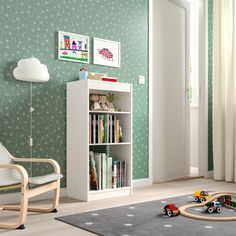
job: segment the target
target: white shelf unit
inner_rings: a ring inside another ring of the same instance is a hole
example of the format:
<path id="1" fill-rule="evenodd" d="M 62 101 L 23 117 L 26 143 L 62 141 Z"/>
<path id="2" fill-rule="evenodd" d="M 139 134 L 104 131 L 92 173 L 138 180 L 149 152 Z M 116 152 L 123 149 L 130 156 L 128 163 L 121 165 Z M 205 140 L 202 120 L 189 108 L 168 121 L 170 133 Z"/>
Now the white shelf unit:
<path id="1" fill-rule="evenodd" d="M 82 80 L 82 81 L 67 82 L 67 196 L 84 201 L 103 199 L 114 197 L 132 195 L 132 85 L 127 83 L 117 83 L 92 80 Z M 119 188 L 114 188 L 99 190 L 89 190 L 89 151 L 93 148 L 100 148 L 102 145 L 104 148 L 109 147 L 109 155 L 118 159 L 125 160 L 127 164 L 127 169 L 126 176 L 127 182 L 125 187 Z M 94 114 L 113 114 L 118 116 L 121 122 L 123 137 L 122 143 L 107 143 L 89 144 L 89 114 Z M 109 92 L 114 93 L 117 97 L 114 102 L 114 105 L 123 111 L 108 112 L 98 111 L 93 111 L 89 110 L 89 94 L 108 94 Z"/>

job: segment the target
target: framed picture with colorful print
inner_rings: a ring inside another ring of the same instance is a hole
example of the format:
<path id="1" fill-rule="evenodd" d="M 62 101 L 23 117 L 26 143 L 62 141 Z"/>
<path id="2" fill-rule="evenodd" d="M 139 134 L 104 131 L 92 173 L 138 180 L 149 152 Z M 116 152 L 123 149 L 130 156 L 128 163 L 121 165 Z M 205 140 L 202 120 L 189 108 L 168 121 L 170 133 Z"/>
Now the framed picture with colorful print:
<path id="1" fill-rule="evenodd" d="M 76 62 L 85 63 L 89 63 L 89 37 L 87 36 L 71 33 L 60 31 L 58 31 L 58 59 L 63 60 Z"/>
<path id="2" fill-rule="evenodd" d="M 112 41 L 98 38 L 94 38 L 93 43 L 94 43 L 93 54 L 93 58 L 94 64 L 107 66 L 116 67 L 120 67 L 120 55 L 121 47 L 120 42 Z"/>

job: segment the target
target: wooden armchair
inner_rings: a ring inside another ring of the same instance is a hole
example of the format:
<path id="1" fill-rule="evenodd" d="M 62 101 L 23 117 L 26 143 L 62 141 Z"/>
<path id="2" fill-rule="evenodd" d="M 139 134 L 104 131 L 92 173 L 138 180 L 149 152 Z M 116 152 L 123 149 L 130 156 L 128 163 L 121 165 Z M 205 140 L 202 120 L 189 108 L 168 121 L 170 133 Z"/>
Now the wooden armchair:
<path id="1" fill-rule="evenodd" d="M 26 220 L 27 215 L 27 211 L 42 212 L 57 212 L 57 208 L 59 203 L 60 183 L 60 179 L 63 177 L 60 173 L 60 168 L 57 162 L 51 159 L 27 158 L 15 158 L 6 150 L 4 146 L 0 143 L 0 190 L 7 190 L 11 189 L 20 188 L 21 190 L 21 198 L 20 205 L 0 205 L 0 210 L 15 210 L 20 211 L 19 219 L 17 223 L 4 222 L 0 222 L 0 228 L 17 229 L 25 229 L 24 224 Z M 28 173 L 24 167 L 18 164 L 23 162 L 35 162 L 48 163 L 52 165 L 54 169 L 54 173 L 47 175 L 35 177 L 28 177 Z M 28 207 L 28 200 L 33 197 L 46 192 L 54 190 L 54 194 L 52 206 L 47 209 L 44 208 Z"/>

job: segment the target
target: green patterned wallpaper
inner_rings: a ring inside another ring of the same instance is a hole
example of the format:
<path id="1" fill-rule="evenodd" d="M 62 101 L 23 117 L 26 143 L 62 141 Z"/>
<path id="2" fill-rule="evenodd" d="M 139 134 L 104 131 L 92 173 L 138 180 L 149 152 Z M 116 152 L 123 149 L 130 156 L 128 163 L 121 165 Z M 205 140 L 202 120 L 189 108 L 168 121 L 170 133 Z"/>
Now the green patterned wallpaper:
<path id="1" fill-rule="evenodd" d="M 212 133 L 212 60 L 213 32 L 213 0 L 208 0 L 208 168 L 209 170 L 213 170 L 213 152 Z"/>
<path id="2" fill-rule="evenodd" d="M 97 37 L 121 42 L 121 68 L 112 68 L 88 64 L 88 71 L 99 72 L 104 72 L 111 76 L 117 76 L 121 82 L 133 83 L 133 179 L 144 178 L 148 176 L 148 82 L 142 86 L 137 84 L 137 75 L 143 75 L 148 79 L 148 0 L 46 0 L 42 1 L 36 0 L 0 0 L 0 119 L 0 140 L 13 155 L 25 157 L 29 156 L 28 140 L 29 128 L 29 115 L 28 111 L 29 93 L 29 83 L 15 80 L 12 74 L 18 60 L 34 56 L 47 65 L 51 77 L 48 83 L 33 83 L 33 102 L 35 110 L 33 114 L 33 134 L 34 140 L 33 157 L 50 157 L 58 161 L 62 169 L 62 172 L 65 176 L 66 164 L 66 82 L 78 79 L 79 69 L 87 65 L 78 63 L 61 61 L 57 60 L 57 50 L 56 43 L 58 30 L 86 35 L 90 37 L 90 59 L 92 63 L 92 38 Z M 34 168 L 33 175 L 48 173 L 48 168 L 37 164 Z M 62 186 L 65 187 L 65 177 L 62 182 Z"/>

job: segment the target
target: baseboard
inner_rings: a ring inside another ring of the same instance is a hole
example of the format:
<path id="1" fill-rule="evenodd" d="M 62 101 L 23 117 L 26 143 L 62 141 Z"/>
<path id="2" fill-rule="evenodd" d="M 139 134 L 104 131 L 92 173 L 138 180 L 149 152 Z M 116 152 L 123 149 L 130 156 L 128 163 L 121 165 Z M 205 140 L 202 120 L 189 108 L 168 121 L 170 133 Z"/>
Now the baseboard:
<path id="1" fill-rule="evenodd" d="M 205 176 L 205 178 L 213 179 L 214 175 L 214 171 L 208 171 Z"/>
<path id="2" fill-rule="evenodd" d="M 18 192 L 14 192 L 16 193 L 10 193 L 0 194 L 0 203 L 3 204 L 10 204 L 19 203 L 20 201 L 20 193 Z M 43 200 L 52 198 L 54 192 L 50 191 L 32 198 L 32 201 Z M 60 197 L 66 197 L 67 195 L 66 188 L 61 188 L 60 193 Z"/>
<path id="3" fill-rule="evenodd" d="M 152 182 L 150 178 L 146 178 L 142 179 L 136 179 L 132 181 L 133 183 L 133 187 L 139 187 L 148 186 L 152 185 Z"/>

